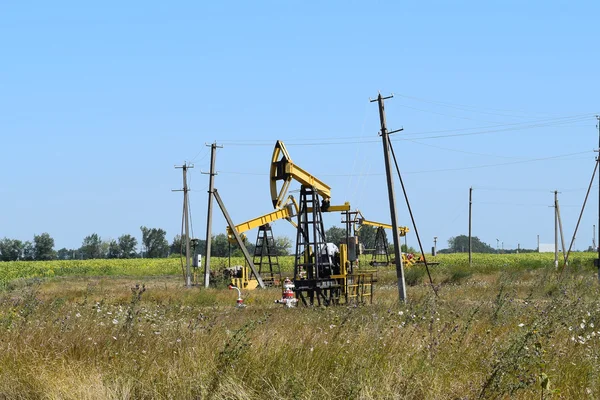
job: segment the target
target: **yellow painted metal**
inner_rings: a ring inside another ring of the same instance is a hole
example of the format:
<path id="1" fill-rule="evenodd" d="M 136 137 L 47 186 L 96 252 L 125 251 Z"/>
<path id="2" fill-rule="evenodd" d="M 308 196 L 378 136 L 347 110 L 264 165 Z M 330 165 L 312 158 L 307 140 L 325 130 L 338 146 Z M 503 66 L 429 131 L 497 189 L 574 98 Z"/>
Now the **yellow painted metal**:
<path id="1" fill-rule="evenodd" d="M 301 185 L 312 188 L 318 193 L 325 203 L 329 202 L 331 197 L 331 188 L 325 183 L 298 166 L 294 164 L 283 142 L 277 141 L 273 152 L 270 171 L 270 188 L 272 200 L 274 208 L 280 208 L 285 197 L 292 179 L 298 181 Z M 277 190 L 277 181 L 283 180 L 281 189 Z"/>
<path id="2" fill-rule="evenodd" d="M 350 202 L 346 202 L 342 205 L 331 205 L 326 209 L 328 210 L 320 210 L 323 212 L 339 212 L 350 211 L 351 207 Z M 309 213 L 313 211 L 313 207 L 308 207 L 307 210 Z"/>
<path id="3" fill-rule="evenodd" d="M 347 271 L 348 255 L 347 253 L 348 249 L 348 245 L 344 243 L 339 245 L 340 265 L 340 278 L 338 278 L 338 283 L 342 285 L 344 297 L 347 293 Z"/>
<path id="4" fill-rule="evenodd" d="M 418 259 L 415 257 L 409 258 L 406 253 L 402 253 L 402 257 L 403 265 L 405 268 L 408 268 L 412 266 L 416 263 Z"/>
<path id="5" fill-rule="evenodd" d="M 286 219 L 296 227 L 297 225 L 292 219 L 298 212 L 296 203 L 292 196 L 290 196 L 292 202 L 285 204 L 282 208 L 252 219 L 239 224 L 235 226 L 236 231 L 240 234 L 266 224 L 282 219 Z M 235 238 L 228 225 L 227 232 L 228 239 L 231 243 L 235 243 Z"/>
<path id="6" fill-rule="evenodd" d="M 392 229 L 392 225 L 390 224 L 367 220 L 363 218 L 359 218 L 358 221 L 359 225 L 367 225 L 377 227 L 381 227 L 385 229 Z M 399 235 L 404 236 L 409 232 L 409 228 L 404 226 L 398 226 Z"/>
<path id="7" fill-rule="evenodd" d="M 248 279 L 249 273 L 249 268 L 246 266 L 242 266 L 242 276 L 238 277 L 232 278 L 231 283 L 232 285 L 237 287 L 241 289 L 252 290 L 256 289 L 259 285 L 257 279 Z"/>

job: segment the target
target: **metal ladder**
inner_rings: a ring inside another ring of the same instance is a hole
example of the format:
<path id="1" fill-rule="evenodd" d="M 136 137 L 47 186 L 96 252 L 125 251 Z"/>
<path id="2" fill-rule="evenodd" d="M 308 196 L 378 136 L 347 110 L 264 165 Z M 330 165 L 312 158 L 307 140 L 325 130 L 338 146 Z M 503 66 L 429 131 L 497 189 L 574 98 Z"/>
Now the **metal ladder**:
<path id="1" fill-rule="evenodd" d="M 253 261 L 254 265 L 258 267 L 258 272 L 261 276 L 265 284 L 271 286 L 278 284 L 281 278 L 281 272 L 276 249 L 275 242 L 272 231 L 271 225 L 268 223 L 259 227 L 256 244 L 254 252 Z M 263 265 L 268 265 L 268 271 L 263 272 Z"/>

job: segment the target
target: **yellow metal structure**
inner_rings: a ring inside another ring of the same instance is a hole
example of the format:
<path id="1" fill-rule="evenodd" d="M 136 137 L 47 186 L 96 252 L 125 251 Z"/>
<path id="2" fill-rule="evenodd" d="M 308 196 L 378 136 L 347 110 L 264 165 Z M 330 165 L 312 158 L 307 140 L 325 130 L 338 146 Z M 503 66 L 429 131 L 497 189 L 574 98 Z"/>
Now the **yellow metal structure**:
<path id="1" fill-rule="evenodd" d="M 277 140 L 272 156 L 270 171 L 270 190 L 274 211 L 241 223 L 234 227 L 236 232 L 243 237 L 243 233 L 266 224 L 282 219 L 286 219 L 295 226 L 297 226 L 291 219 L 299 213 L 299 206 L 291 195 L 284 201 L 292 180 L 299 182 L 302 186 L 312 188 L 322 200 L 321 212 L 347 212 L 351 210 L 351 206 L 349 202 L 339 205 L 330 205 L 331 197 L 331 190 L 330 186 L 301 168 L 293 162 L 283 142 Z M 337 280 L 339 285 L 343 287 L 343 292 L 347 301 L 351 298 L 361 299 L 372 294 L 373 271 L 367 271 L 357 274 L 348 274 L 347 267 L 348 263 L 347 244 L 342 244 L 340 248 L 340 273 L 330 277 Z M 250 279 L 248 267 L 242 267 L 241 273 L 232 279 L 232 284 L 237 287 L 248 290 L 258 287 L 256 279 Z M 391 229 L 391 225 L 374 222 L 361 218 L 358 223 L 367 225 L 380 226 Z M 236 242 L 231 228 L 227 227 L 227 234 L 230 242 Z M 409 229 L 405 227 L 399 227 L 400 235 L 404 236 Z M 278 181 L 282 181 L 281 186 L 278 190 Z M 306 212 L 313 212 L 310 206 Z"/>
<path id="2" fill-rule="evenodd" d="M 249 268 L 246 266 L 242 266 L 241 271 L 241 275 L 231 278 L 231 284 L 241 289 L 251 290 L 256 289 L 259 285 L 257 279 L 249 279 Z"/>
<path id="3" fill-rule="evenodd" d="M 362 216 L 362 212 L 361 214 L 359 210 L 360 217 L 358 218 L 358 222 L 359 226 L 365 225 L 377 227 L 381 227 L 385 229 L 392 229 L 392 225 L 384 223 L 367 220 Z M 409 232 L 409 228 L 404 226 L 398 226 L 399 235 L 404 236 Z"/>
<path id="4" fill-rule="evenodd" d="M 235 230 L 244 238 L 243 233 L 266 224 L 274 222 L 281 219 L 286 219 L 295 227 L 298 225 L 291 219 L 298 214 L 298 206 L 293 196 L 289 196 L 287 201 L 281 208 L 271 212 L 236 225 Z M 235 238 L 229 227 L 227 227 L 227 233 L 228 239 L 231 243 L 235 243 Z"/>
<path id="5" fill-rule="evenodd" d="M 331 196 L 331 187 L 293 163 L 287 149 L 282 141 L 277 141 L 273 152 L 270 171 L 270 188 L 273 205 L 276 209 L 281 208 L 281 205 L 287 193 L 290 184 L 293 179 L 297 181 L 302 185 L 308 187 L 313 188 L 323 200 L 324 207 L 322 211 L 325 211 L 329 204 Z M 282 180 L 283 182 L 282 186 L 278 191 L 276 182 Z"/>

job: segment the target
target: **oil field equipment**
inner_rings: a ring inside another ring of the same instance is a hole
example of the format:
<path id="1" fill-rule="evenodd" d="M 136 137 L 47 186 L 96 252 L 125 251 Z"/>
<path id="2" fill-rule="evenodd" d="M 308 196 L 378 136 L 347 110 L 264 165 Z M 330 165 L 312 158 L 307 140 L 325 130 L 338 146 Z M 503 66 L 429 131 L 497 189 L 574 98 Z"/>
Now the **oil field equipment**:
<path id="1" fill-rule="evenodd" d="M 235 289 L 238 293 L 238 297 L 236 301 L 236 307 L 240 308 L 244 308 L 245 306 L 244 302 L 243 304 L 243 299 L 241 295 L 241 292 L 239 288 L 233 285 L 229 285 L 229 289 L 231 290 Z"/>
<path id="2" fill-rule="evenodd" d="M 375 242 L 372 258 L 370 265 L 377 267 L 383 266 L 387 266 L 394 263 L 394 261 L 389 254 L 389 245 L 385 231 L 385 229 L 392 229 L 392 225 L 384 223 L 368 220 L 365 219 L 360 211 L 358 211 L 358 220 L 359 228 L 364 225 L 377 227 Z M 412 266 L 415 262 L 413 254 L 401 253 L 403 262 L 406 267 Z M 409 232 L 409 228 L 404 226 L 398 226 L 398 232 L 400 237 L 404 237 Z"/>
<path id="3" fill-rule="evenodd" d="M 378 227 L 376 232 L 375 243 L 372 259 L 370 265 L 378 267 L 379 266 L 386 266 L 390 265 L 390 259 L 388 249 L 388 243 L 387 236 L 383 227 Z"/>
<path id="4" fill-rule="evenodd" d="M 247 239 L 243 233 L 258 227 L 258 231 L 253 258 L 254 265 L 258 268 L 258 272 L 262 277 L 266 285 L 270 286 L 279 284 L 281 278 L 281 274 L 275 242 L 272 231 L 271 223 L 282 219 L 286 219 L 296 227 L 296 223 L 291 219 L 298 214 L 298 206 L 294 198 L 290 195 L 284 204 L 279 209 L 233 226 L 235 230 L 243 240 Z M 248 282 L 249 279 L 254 280 L 247 268 L 244 266 L 245 271 L 240 271 L 236 277 L 245 279 L 241 287 L 248 289 L 253 289 L 257 287 L 253 282 Z M 227 226 L 227 232 L 228 240 L 232 243 L 237 243 L 231 227 Z"/>
<path id="5" fill-rule="evenodd" d="M 349 202 L 339 205 L 331 205 L 331 188 L 325 183 L 298 166 L 294 164 L 283 142 L 277 140 L 272 156 L 270 170 L 270 188 L 272 204 L 275 210 L 237 225 L 229 224 L 227 231 L 229 240 L 243 246 L 244 233 L 255 228 L 259 228 L 253 261 L 246 257 L 247 266 L 238 266 L 231 281 L 233 287 L 250 290 L 259 286 L 264 287 L 259 283 L 274 284 L 281 280 L 278 261 L 275 249 L 271 223 L 285 218 L 296 227 L 295 259 L 293 280 L 287 279 L 283 282 L 282 298 L 275 301 L 290 307 L 298 304 L 309 305 L 331 305 L 343 303 L 372 301 L 375 270 L 352 269 L 357 264 L 359 247 L 356 237 L 349 237 L 350 226 L 356 223 L 386 228 L 392 225 L 366 220 L 359 211 L 351 212 Z M 339 250 L 327 242 L 322 217 L 322 212 L 342 212 L 346 214 L 347 232 L 345 243 L 339 243 Z M 301 184 L 299 202 L 287 194 L 292 180 Z M 399 227 L 400 235 L 405 235 L 409 228 Z M 217 201 L 221 203 L 217 193 Z M 263 267 L 268 265 L 268 271 Z"/>
<path id="6" fill-rule="evenodd" d="M 308 187 L 316 191 L 321 197 L 323 202 L 319 204 L 319 219 L 321 211 L 338 212 L 351 210 L 348 201 L 342 205 L 330 206 L 330 187 L 320 180 L 293 163 L 282 141 L 277 141 L 273 154 L 270 173 L 272 203 L 276 210 L 236 225 L 232 228 L 228 225 L 227 230 L 229 242 L 240 244 L 235 237 L 234 231 L 244 240 L 244 233 L 252 229 L 259 228 L 253 260 L 253 264 L 258 268 L 258 273 L 264 281 L 265 285 L 275 285 L 280 282 L 281 274 L 271 224 L 283 218 L 299 229 L 294 219 L 299 213 L 299 206 L 293 196 L 286 194 L 293 179 L 304 187 Z M 258 286 L 255 281 L 256 277 L 255 273 L 249 270 L 246 265 L 236 269 L 236 273 L 232 280 L 233 284 L 245 289 L 253 289 Z M 283 184 L 278 191 L 277 186 L 278 180 L 283 180 Z M 306 212 L 314 212 L 312 204 Z"/>
<path id="7" fill-rule="evenodd" d="M 294 289 L 295 287 L 292 281 L 288 278 L 286 278 L 283 283 L 282 292 L 282 298 L 278 300 L 275 300 L 275 303 L 282 304 L 289 308 L 296 306 L 298 301 L 295 297 Z"/>
<path id="8" fill-rule="evenodd" d="M 333 254 L 327 243 L 321 212 L 349 212 L 351 206 L 347 202 L 343 205 L 331 205 L 331 190 L 329 186 L 303 169 L 294 164 L 283 142 L 277 141 L 273 153 L 271 164 L 271 193 L 273 205 L 276 209 L 285 197 L 293 179 L 301 184 L 297 228 L 293 287 L 298 303 L 305 305 L 329 305 L 353 301 L 364 301 L 372 298 L 373 288 L 373 271 L 348 273 L 349 260 L 348 243 L 340 244 L 339 252 Z M 282 181 L 281 189 L 277 188 L 278 181 Z M 357 254 L 354 248 L 352 258 Z"/>

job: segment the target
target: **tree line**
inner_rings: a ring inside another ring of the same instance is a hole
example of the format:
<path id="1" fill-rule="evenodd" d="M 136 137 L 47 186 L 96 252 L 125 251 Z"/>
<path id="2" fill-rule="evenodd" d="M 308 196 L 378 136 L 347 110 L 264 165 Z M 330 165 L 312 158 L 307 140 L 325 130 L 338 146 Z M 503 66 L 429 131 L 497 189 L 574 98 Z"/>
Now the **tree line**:
<path id="1" fill-rule="evenodd" d="M 23 241 L 16 239 L 6 238 L 0 239 L 0 261 L 31 261 L 83 259 L 123 259 L 144 257 L 145 258 L 161 258 L 175 256 L 186 255 L 185 235 L 175 235 L 170 244 L 166 238 L 167 234 L 165 230 L 158 228 L 151 228 L 140 226 L 142 240 L 140 249 L 138 249 L 138 239 L 131 234 L 124 234 L 115 239 L 104 240 L 96 233 L 92 233 L 84 238 L 79 248 L 61 248 L 55 251 L 55 242 L 49 233 L 44 233 L 34 236 L 32 241 Z M 244 255 L 238 245 L 229 243 L 226 233 L 211 236 L 211 255 L 218 257 L 226 257 L 230 255 L 236 257 Z M 375 245 L 376 228 L 370 226 L 363 226 L 358 233 L 361 242 L 366 249 L 373 249 Z M 344 242 L 346 232 L 345 228 L 333 226 L 326 231 L 327 241 L 337 244 Z M 284 256 L 290 254 L 292 243 L 288 237 L 280 236 L 275 238 L 275 247 L 277 255 Z M 191 254 L 205 254 L 206 248 L 206 240 L 191 239 Z M 254 252 L 255 245 L 246 239 L 246 247 L 251 256 Z"/>
<path id="2" fill-rule="evenodd" d="M 123 259 L 144 257 L 145 258 L 161 258 L 175 256 L 186 255 L 185 235 L 176 235 L 170 244 L 167 239 L 165 230 L 158 228 L 150 228 L 143 226 L 140 227 L 142 239 L 140 248 L 138 251 L 138 240 L 130 234 L 125 234 L 115 239 L 104 240 L 96 233 L 92 233 L 84 238 L 79 248 L 63 248 L 55 250 L 55 242 L 48 232 L 33 236 L 33 241 L 23 241 L 16 239 L 6 238 L 0 239 L 0 261 L 33 261 L 83 259 Z M 211 254 L 218 257 L 239 256 L 243 254 L 240 248 L 234 244 L 230 244 L 225 234 L 222 233 L 211 237 Z M 277 255 L 288 255 L 291 247 L 291 240 L 286 237 L 275 237 L 275 244 Z M 204 254 L 206 250 L 206 240 L 200 240 L 192 239 L 191 254 Z M 246 247 L 251 254 L 255 253 L 255 245 L 246 241 Z"/>

